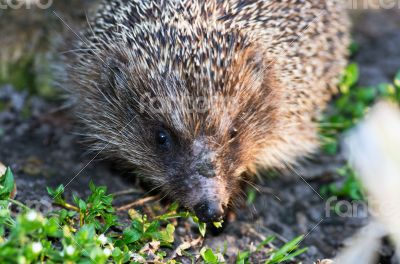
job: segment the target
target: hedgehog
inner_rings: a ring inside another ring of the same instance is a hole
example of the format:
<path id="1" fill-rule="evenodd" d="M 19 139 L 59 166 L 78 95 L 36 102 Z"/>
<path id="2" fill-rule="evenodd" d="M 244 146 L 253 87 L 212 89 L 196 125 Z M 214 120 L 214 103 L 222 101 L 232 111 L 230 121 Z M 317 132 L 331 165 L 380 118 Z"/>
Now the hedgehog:
<path id="1" fill-rule="evenodd" d="M 168 0 L 109 0 L 101 3 L 74 44 L 74 51 L 67 61 L 67 86 L 76 105 L 75 109 L 84 127 L 83 131 L 90 143 L 91 149 L 116 160 L 121 160 L 139 176 L 153 185 L 154 189 L 192 211 L 204 222 L 218 222 L 243 194 L 243 183 L 263 169 L 289 169 L 302 157 L 310 156 L 318 147 L 318 117 L 336 91 L 342 71 L 346 65 L 349 36 L 348 32 L 349 24 L 344 5 L 341 0 Z"/>

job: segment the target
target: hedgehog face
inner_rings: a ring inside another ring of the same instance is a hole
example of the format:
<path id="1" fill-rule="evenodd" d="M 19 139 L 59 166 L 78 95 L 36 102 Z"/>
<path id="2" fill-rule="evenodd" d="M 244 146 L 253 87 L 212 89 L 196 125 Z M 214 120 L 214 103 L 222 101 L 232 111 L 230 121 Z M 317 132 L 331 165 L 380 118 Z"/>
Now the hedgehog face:
<path id="1" fill-rule="evenodd" d="M 151 125 L 148 131 L 142 137 L 140 143 L 146 142 L 147 147 L 151 152 L 152 158 L 146 163 L 142 162 L 138 169 L 142 171 L 144 178 L 151 179 L 155 185 L 161 185 L 162 190 L 171 197 L 179 201 L 181 205 L 195 212 L 202 222 L 213 222 L 221 220 L 230 201 L 232 194 L 238 191 L 240 180 L 240 172 L 237 170 L 240 163 L 240 158 L 235 151 L 235 146 L 231 146 L 228 152 L 226 147 L 221 148 L 222 142 L 217 143 L 218 137 L 214 136 L 207 136 L 202 133 L 199 133 L 189 138 L 178 133 L 172 128 L 168 128 L 164 125 L 157 126 Z M 232 137 L 236 134 L 233 131 Z M 149 151 L 145 154 L 149 155 Z"/>
<path id="2" fill-rule="evenodd" d="M 141 100 L 141 106 L 129 106 L 136 114 L 133 122 L 137 125 L 131 127 L 129 133 L 124 133 L 123 143 L 118 144 L 119 148 L 118 153 L 133 164 L 144 179 L 150 180 L 153 184 L 185 207 L 195 212 L 202 221 L 208 222 L 221 220 L 224 215 L 226 207 L 232 202 L 232 197 L 237 195 L 240 189 L 241 175 L 246 169 L 246 164 L 250 159 L 250 154 L 245 152 L 246 148 L 241 148 L 242 142 L 246 142 L 244 130 L 245 126 L 240 127 L 241 132 L 233 126 L 233 121 L 226 121 L 236 119 L 230 116 L 234 110 L 216 103 L 223 101 L 218 99 L 205 103 L 210 106 L 204 111 L 190 111 L 194 98 L 178 93 L 171 100 L 168 96 L 158 96 L 156 100 L 146 99 Z M 176 87 L 178 91 L 186 91 L 171 79 L 161 87 Z M 156 94 L 162 94 L 161 88 Z"/>
<path id="3" fill-rule="evenodd" d="M 228 98 L 221 94 L 216 94 L 206 103 L 205 111 L 194 111 L 190 106 L 195 99 L 177 91 L 188 91 L 172 78 L 163 87 L 175 87 L 174 94 L 172 102 L 166 95 L 154 100 L 147 99 L 142 101 L 142 105 L 147 106 L 140 113 L 139 127 L 147 129 L 135 135 L 137 145 L 143 145 L 142 149 L 147 149 L 145 155 L 151 157 L 138 163 L 138 156 L 132 157 L 132 163 L 139 164 L 138 169 L 145 179 L 151 179 L 156 186 L 160 186 L 163 191 L 182 205 L 195 212 L 201 221 L 209 222 L 221 220 L 224 215 L 226 207 L 235 202 L 240 194 L 240 187 L 243 175 L 254 162 L 257 152 L 262 146 L 266 138 L 271 137 L 272 122 L 263 123 L 271 116 L 270 109 L 260 113 L 263 118 L 258 118 L 252 113 L 244 113 L 236 107 L 240 104 L 233 98 Z M 242 104 L 256 104 L 255 100 L 248 103 L 241 100 Z M 252 127 L 247 124 L 246 119 L 254 123 Z M 160 90 L 155 95 L 164 93 Z M 267 123 L 270 129 L 264 128 Z"/>

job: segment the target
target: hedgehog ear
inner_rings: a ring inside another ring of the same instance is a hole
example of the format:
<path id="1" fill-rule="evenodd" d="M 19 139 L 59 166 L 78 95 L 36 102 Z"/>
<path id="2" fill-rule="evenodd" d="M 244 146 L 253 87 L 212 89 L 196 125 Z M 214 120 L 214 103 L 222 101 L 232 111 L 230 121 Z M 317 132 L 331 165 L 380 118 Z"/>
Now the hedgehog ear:
<path id="1" fill-rule="evenodd" d="M 266 70 L 265 55 L 265 54 L 264 50 L 257 45 L 248 48 L 248 52 L 246 58 L 246 65 L 250 66 L 254 72 L 256 74 L 260 73 L 260 74 Z"/>
<path id="2" fill-rule="evenodd" d="M 104 64 L 102 68 L 103 70 L 100 77 L 102 82 L 104 86 L 108 88 L 107 91 L 112 91 L 116 92 L 122 89 L 126 86 L 127 81 L 126 70 L 126 64 L 115 58 L 108 58 L 104 60 L 103 64 Z"/>

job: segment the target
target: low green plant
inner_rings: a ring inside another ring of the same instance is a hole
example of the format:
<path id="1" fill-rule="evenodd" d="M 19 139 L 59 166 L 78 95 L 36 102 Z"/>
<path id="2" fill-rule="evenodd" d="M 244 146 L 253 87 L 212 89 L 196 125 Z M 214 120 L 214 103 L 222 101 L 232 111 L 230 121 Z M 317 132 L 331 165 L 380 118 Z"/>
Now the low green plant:
<path id="1" fill-rule="evenodd" d="M 59 91 L 53 87 L 54 78 L 50 64 L 51 59 L 49 53 L 43 53 L 33 54 L 29 53 L 18 60 L 12 63 L 0 61 L 0 85 L 10 84 L 19 90 L 26 90 L 31 95 L 37 95 L 51 100 L 59 98 Z"/>
<path id="2" fill-rule="evenodd" d="M 47 188 L 49 194 L 53 199 L 54 204 L 60 206 L 61 210 L 54 210 L 44 215 L 11 198 L 14 190 L 15 182 L 11 171 L 8 167 L 5 174 L 0 177 L 0 263 L 148 263 L 178 263 L 173 259 L 167 258 L 167 253 L 173 251 L 175 239 L 175 218 L 190 218 L 199 225 L 199 231 L 204 237 L 206 230 L 206 224 L 200 223 L 197 217 L 189 212 L 178 212 L 179 205 L 174 203 L 162 214 L 151 218 L 135 210 L 130 211 L 129 215 L 131 219 L 129 224 L 122 224 L 112 204 L 113 196 L 107 193 L 107 188 L 100 186 L 96 186 L 91 182 L 89 186 L 91 193 L 86 199 L 77 196 L 73 196 L 71 204 L 66 200 L 64 194 L 65 188 L 61 185 L 56 188 Z M 297 250 L 297 245 L 300 239 L 288 243 L 278 250 L 267 251 L 266 256 L 270 258 L 268 263 L 280 263 L 299 255 L 306 250 Z M 220 258 L 210 248 L 205 248 L 200 251 L 200 256 L 205 263 L 220 263 Z M 12 203 L 22 211 L 15 213 L 9 207 Z M 220 227 L 222 223 L 214 223 L 215 227 Z M 259 250 L 267 244 L 262 243 Z"/>
<path id="3" fill-rule="evenodd" d="M 217 264 L 222 263 L 217 253 L 216 253 L 210 248 L 203 248 L 200 253 L 201 256 L 204 262 L 204 263 L 209 264 Z"/>
<path id="4" fill-rule="evenodd" d="M 350 64 L 347 68 L 340 84 L 340 94 L 334 101 L 332 106 L 322 118 L 320 122 L 320 131 L 323 141 L 323 148 L 327 154 L 337 154 L 338 139 L 341 134 L 353 127 L 356 123 L 362 119 L 376 100 L 382 98 L 396 102 L 400 102 L 400 71 L 396 76 L 393 84 L 381 84 L 375 87 L 358 87 L 357 84 L 359 77 L 359 70 L 357 64 Z"/>
<path id="5" fill-rule="evenodd" d="M 372 104 L 380 99 L 384 99 L 400 103 L 400 72 L 396 75 L 392 84 L 387 83 L 369 87 L 360 87 L 357 85 L 359 78 L 359 70 L 357 64 L 352 63 L 347 67 L 339 87 L 340 87 L 340 95 L 334 101 L 332 106 L 323 117 L 320 122 L 320 132 L 323 143 L 323 150 L 327 153 L 333 155 L 338 152 L 339 139 L 342 134 L 355 126 L 365 115 L 369 110 Z M 339 175 L 345 177 L 345 181 L 340 187 L 333 183 L 322 187 L 321 193 L 327 196 L 332 195 L 358 200 L 363 198 L 361 185 L 357 178 L 355 172 L 347 165 L 338 170 Z"/>
<path id="6" fill-rule="evenodd" d="M 285 263 L 288 261 L 292 260 L 296 257 L 302 254 L 308 250 L 308 248 L 299 248 L 299 244 L 304 238 L 304 236 L 299 236 L 290 241 L 286 243 L 278 249 L 266 249 L 265 246 L 275 240 L 275 236 L 268 237 L 257 246 L 255 252 L 245 251 L 239 253 L 236 260 L 236 264 L 246 264 L 251 263 L 250 260 L 252 253 L 257 253 L 264 250 L 265 258 L 266 256 L 265 264 L 270 264 Z"/>
<path id="7" fill-rule="evenodd" d="M 112 205 L 113 196 L 106 193 L 106 187 L 97 187 L 91 182 L 90 186 L 91 194 L 85 200 L 74 195 L 72 205 L 64 199 L 64 187 L 60 186 L 55 189 L 48 188 L 48 192 L 54 199 L 54 203 L 63 207 L 63 209 L 43 215 L 10 198 L 11 193 L 14 187 L 14 179 L 9 167 L 0 182 L 0 263 L 35 263 L 39 262 L 54 263 L 104 263 L 109 262 L 118 263 L 156 261 L 164 263 L 174 263 L 174 260 L 164 260 L 166 248 L 171 248 L 174 241 L 174 235 L 175 227 L 170 220 L 179 217 L 193 217 L 189 212 L 176 213 L 176 204 L 166 213 L 151 220 L 145 215 L 137 213 L 128 226 L 124 226 L 119 223 L 115 210 Z M 9 207 L 10 203 L 19 206 L 23 211 L 13 217 Z M 112 231 L 122 227 L 120 231 Z"/>
<path id="8" fill-rule="evenodd" d="M 355 171 L 348 165 L 338 169 L 337 171 L 340 176 L 344 177 L 344 181 L 341 183 L 332 183 L 322 186 L 320 191 L 322 196 L 328 197 L 329 196 L 336 196 L 342 198 L 349 198 L 352 200 L 363 200 L 365 196 L 364 197 L 363 189 L 361 183 L 358 178 Z"/>
<path id="9" fill-rule="evenodd" d="M 113 226 L 117 226 L 118 223 L 114 208 L 112 207 L 112 203 L 113 199 L 112 195 L 106 194 L 107 190 L 106 187 L 96 187 L 91 181 L 89 185 L 91 193 L 88 198 L 84 200 L 75 195 L 73 197 L 73 203 L 76 205 L 71 205 L 67 203 L 64 197 L 64 186 L 62 185 L 55 189 L 47 188 L 48 193 L 53 199 L 55 203 L 61 206 L 66 208 L 71 209 L 79 214 L 79 225 L 82 226 L 86 223 L 90 223 L 94 225 L 97 231 L 104 232 Z"/>

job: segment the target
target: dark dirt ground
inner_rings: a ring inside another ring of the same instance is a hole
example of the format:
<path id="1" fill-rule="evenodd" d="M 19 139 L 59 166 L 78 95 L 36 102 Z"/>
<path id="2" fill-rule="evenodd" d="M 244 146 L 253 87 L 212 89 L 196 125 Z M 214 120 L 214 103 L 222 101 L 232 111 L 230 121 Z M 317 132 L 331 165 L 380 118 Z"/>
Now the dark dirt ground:
<path id="1" fill-rule="evenodd" d="M 110 192 L 125 190 L 135 186 L 134 176 L 120 171 L 110 162 L 99 159 L 101 155 L 94 158 L 96 153 L 85 154 L 85 147 L 79 143 L 79 137 L 74 134 L 74 123 L 67 109 L 60 109 L 61 101 L 47 101 L 39 97 L 28 96 L 26 92 L 17 91 L 10 85 L 2 85 L 0 89 L 0 101 L 5 105 L 4 110 L 0 112 L 0 161 L 12 168 L 16 178 L 18 191 L 17 199 L 44 211 L 51 209 L 51 202 L 47 195 L 46 186 L 56 186 L 62 183 L 66 186 L 66 193 L 77 193 L 82 196 L 87 195 L 89 181 L 93 180 L 95 184 L 108 186 Z M 308 246 L 310 250 L 301 258 L 306 263 L 312 263 L 314 260 L 333 257 L 344 244 L 344 240 L 369 221 L 364 215 L 350 218 L 326 217 L 324 200 L 318 195 L 320 186 L 329 182 L 341 180 L 334 169 L 344 163 L 343 157 L 319 156 L 299 174 L 258 182 L 263 192 L 257 194 L 254 204 L 237 211 L 235 220 L 228 223 L 222 234 L 215 236 L 209 235 L 204 243 L 215 248 L 223 248 L 226 240 L 229 255 L 234 256 L 238 249 L 248 249 L 251 244 L 257 244 L 268 235 L 275 234 L 282 240 L 289 240 L 300 234 L 306 235 L 300 246 Z M 354 38 L 360 47 L 354 59 L 361 67 L 361 85 L 373 85 L 392 80 L 395 73 L 400 67 L 400 11 L 369 11 L 357 12 L 352 15 L 354 23 Z M 390 261 L 393 254 L 389 247 L 383 247 L 381 263 L 395 263 Z M 117 205 L 140 198 L 140 194 L 117 199 Z M 25 117 L 24 105 L 30 105 L 30 117 Z"/>

